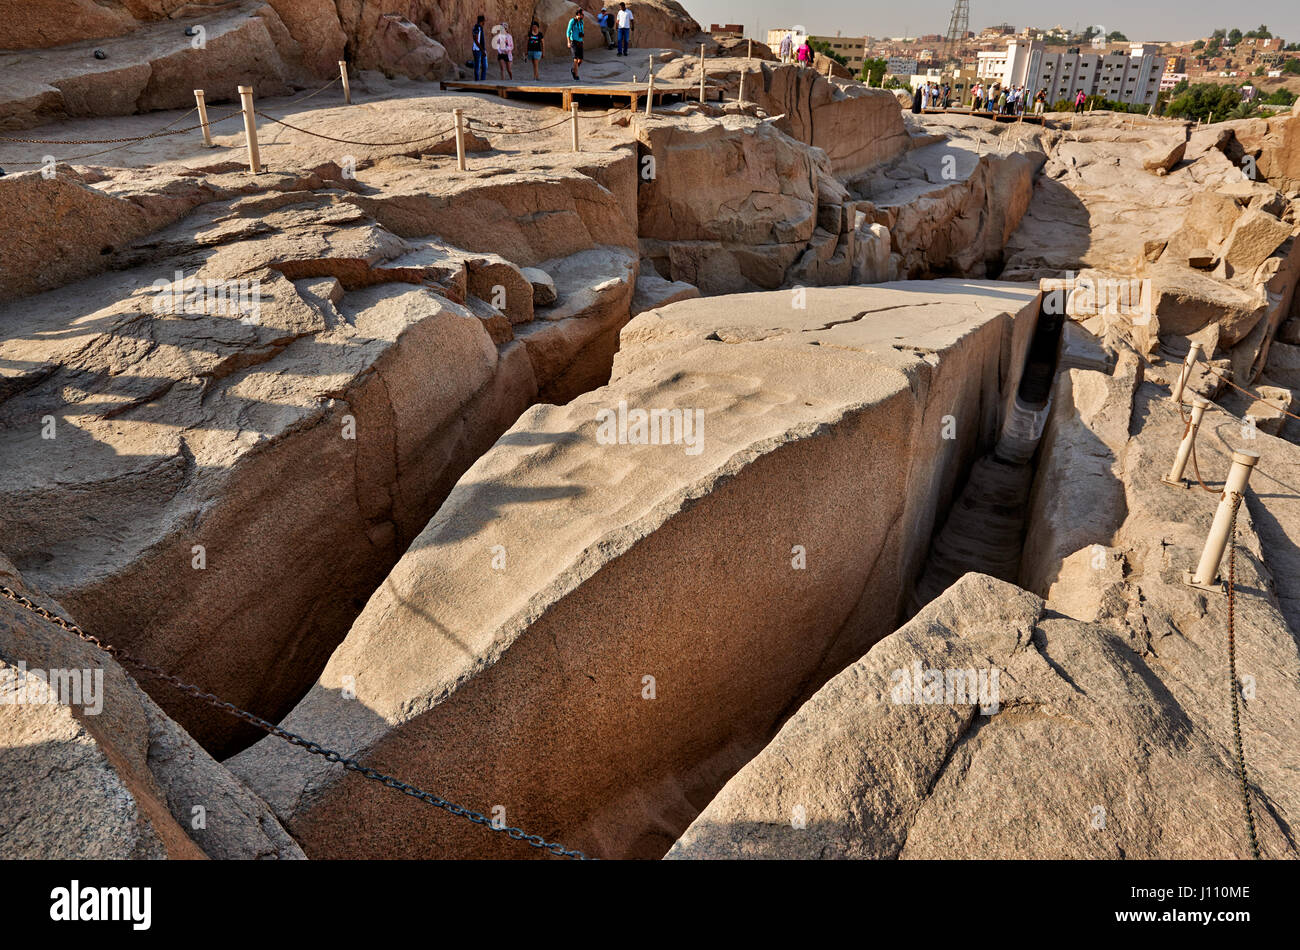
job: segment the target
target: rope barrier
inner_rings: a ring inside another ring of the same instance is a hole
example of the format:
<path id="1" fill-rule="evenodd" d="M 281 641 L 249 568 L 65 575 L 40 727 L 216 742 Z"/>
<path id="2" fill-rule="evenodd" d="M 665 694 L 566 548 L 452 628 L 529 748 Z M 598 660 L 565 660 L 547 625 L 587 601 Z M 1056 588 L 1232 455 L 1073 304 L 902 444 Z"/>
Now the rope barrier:
<path id="1" fill-rule="evenodd" d="M 257 110 L 256 114 L 266 120 L 303 134 L 339 143 L 364 146 L 383 147 L 423 143 L 446 136 L 454 131 L 454 127 L 416 139 L 386 142 L 371 142 L 352 140 L 327 135 L 298 127 Z"/>
<path id="2" fill-rule="evenodd" d="M 0 586 L 0 595 L 32 613 L 69 632 L 119 661 L 164 682 L 181 691 L 266 732 L 351 771 L 477 824 L 558 856 L 587 861 L 587 856 L 582 852 L 525 832 L 521 828 L 494 824 L 492 819 L 372 768 L 363 765 L 358 761 L 285 729 L 174 676 L 118 647 L 104 643 L 71 621 L 52 612 L 6 586 Z"/>

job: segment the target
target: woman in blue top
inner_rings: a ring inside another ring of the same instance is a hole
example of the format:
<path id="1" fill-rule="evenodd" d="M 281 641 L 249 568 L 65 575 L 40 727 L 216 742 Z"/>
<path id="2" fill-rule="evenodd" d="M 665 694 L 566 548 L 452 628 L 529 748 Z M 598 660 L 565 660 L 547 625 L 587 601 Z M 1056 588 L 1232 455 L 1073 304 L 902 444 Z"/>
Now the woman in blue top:
<path id="1" fill-rule="evenodd" d="M 570 44 L 573 55 L 573 64 L 571 70 L 571 75 L 575 81 L 579 81 L 578 68 L 581 64 L 583 59 L 583 45 L 585 24 L 584 15 L 582 8 L 578 8 L 573 17 L 569 22 L 566 31 L 566 36 Z"/>

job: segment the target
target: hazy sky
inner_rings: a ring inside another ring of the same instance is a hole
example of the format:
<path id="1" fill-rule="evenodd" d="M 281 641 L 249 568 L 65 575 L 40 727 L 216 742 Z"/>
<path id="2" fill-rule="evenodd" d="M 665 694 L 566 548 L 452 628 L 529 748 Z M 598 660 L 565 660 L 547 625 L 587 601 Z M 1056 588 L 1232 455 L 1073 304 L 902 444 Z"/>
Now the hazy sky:
<path id="1" fill-rule="evenodd" d="M 1251 30 L 1262 23 L 1289 42 L 1300 40 L 1300 3 L 1295 0 L 1256 0 L 1244 3 L 1226 3 L 1209 0 L 1149 0 L 1140 4 L 1129 0 L 1089 0 L 1085 2 L 1035 2 L 1031 0 L 970 0 L 970 28 L 975 31 L 1006 21 L 1021 29 L 1025 25 L 1080 27 L 1095 23 L 1122 32 L 1131 40 L 1176 40 L 1203 37 L 1216 28 Z M 799 24 L 815 34 L 830 34 L 888 36 L 946 33 L 953 5 L 952 0 L 817 0 L 680 0 L 693 17 L 707 29 L 711 23 L 742 23 L 750 35 L 760 36 L 769 29 Z"/>

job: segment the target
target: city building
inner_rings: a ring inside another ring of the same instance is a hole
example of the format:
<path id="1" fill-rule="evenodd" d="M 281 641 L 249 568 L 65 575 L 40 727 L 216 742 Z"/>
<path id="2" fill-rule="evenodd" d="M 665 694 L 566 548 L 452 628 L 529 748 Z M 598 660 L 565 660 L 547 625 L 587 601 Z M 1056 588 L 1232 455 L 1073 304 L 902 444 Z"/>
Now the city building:
<path id="1" fill-rule="evenodd" d="M 892 56 L 887 59 L 886 66 L 886 74 L 894 76 L 910 76 L 916 73 L 918 68 L 918 63 L 916 58 L 908 58 L 896 56 Z"/>
<path id="2" fill-rule="evenodd" d="M 1118 102 L 1150 105 L 1155 103 L 1167 63 L 1156 44 L 1131 43 L 1125 48 L 1084 52 L 1050 53 L 1043 42 L 1031 40 L 1013 40 L 1008 42 L 1005 50 L 983 51 L 977 55 L 977 76 L 983 82 L 998 82 L 1005 86 L 1024 86 L 1034 90 L 1047 87 L 1049 102 L 1072 99 L 1079 91 Z"/>
<path id="3" fill-rule="evenodd" d="M 813 35 L 808 38 L 815 43 L 825 43 L 833 52 L 847 61 L 848 68 L 856 75 L 860 73 L 865 61 L 866 37 L 844 37 L 838 33 L 834 36 Z"/>

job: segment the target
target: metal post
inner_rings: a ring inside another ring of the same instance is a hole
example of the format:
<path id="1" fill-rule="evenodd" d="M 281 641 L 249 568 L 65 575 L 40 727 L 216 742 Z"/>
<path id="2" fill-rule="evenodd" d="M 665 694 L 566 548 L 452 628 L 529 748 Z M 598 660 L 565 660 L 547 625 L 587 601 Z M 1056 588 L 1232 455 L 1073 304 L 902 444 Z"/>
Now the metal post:
<path id="1" fill-rule="evenodd" d="M 466 171 L 466 166 L 464 132 L 463 111 L 461 108 L 453 108 L 457 162 L 457 167 L 459 171 Z"/>
<path id="2" fill-rule="evenodd" d="M 249 167 L 252 173 L 257 175 L 261 170 L 253 96 L 253 88 L 249 86 L 239 86 L 238 90 L 241 100 L 245 128 Z"/>
<path id="3" fill-rule="evenodd" d="M 205 147 L 209 148 L 213 147 L 205 99 L 205 91 L 197 88 L 194 93 L 200 120 Z"/>
<path id="4" fill-rule="evenodd" d="M 736 101 L 743 103 L 744 99 L 744 88 L 746 72 L 743 66 L 740 72 L 738 94 L 738 100 Z"/>
<path id="5" fill-rule="evenodd" d="M 351 104 L 350 85 L 346 61 L 338 61 L 345 98 L 345 104 Z"/>
<path id="6" fill-rule="evenodd" d="M 653 68 L 654 58 L 654 54 L 650 54 L 649 59 L 649 66 L 645 115 L 649 117 L 652 113 L 654 89 L 654 72 Z"/>
<path id="7" fill-rule="evenodd" d="M 1195 573 L 1183 575 L 1185 582 L 1192 586 L 1208 589 L 1221 589 L 1218 579 L 1219 566 L 1228 543 L 1229 528 L 1244 496 L 1251 471 L 1260 459 L 1259 453 L 1247 451 L 1233 451 L 1232 456 L 1232 466 L 1204 548 Z"/>
<path id="8" fill-rule="evenodd" d="M 1179 377 L 1175 384 L 1171 393 L 1171 398 L 1177 403 L 1181 402 L 1182 395 L 1186 384 L 1190 379 L 1192 369 L 1202 348 L 1202 344 L 1198 342 L 1192 342 L 1180 372 Z"/>
<path id="9" fill-rule="evenodd" d="M 576 101 L 571 103 L 571 114 L 572 118 L 571 129 L 571 137 L 572 151 L 576 152 L 580 151 L 579 142 L 578 115 L 578 105 Z"/>
<path id="10" fill-rule="evenodd" d="M 752 59 L 753 55 L 753 42 L 751 38 L 748 42 L 747 55 L 747 59 Z"/>
<path id="11" fill-rule="evenodd" d="M 1210 405 L 1208 401 L 1200 397 L 1195 397 L 1191 415 L 1190 423 L 1180 443 L 1175 460 L 1169 474 L 1161 478 L 1165 483 L 1181 487 L 1189 487 L 1183 477 L 1186 465 L 1192 451 L 1198 429 L 1205 411 Z"/>

